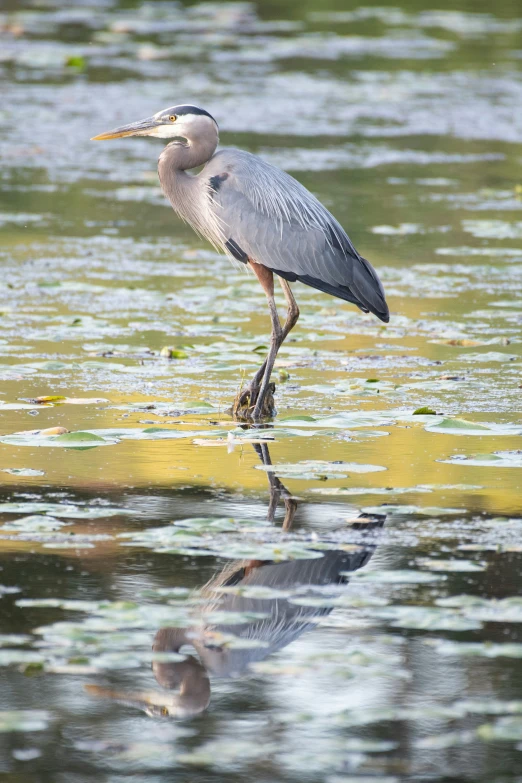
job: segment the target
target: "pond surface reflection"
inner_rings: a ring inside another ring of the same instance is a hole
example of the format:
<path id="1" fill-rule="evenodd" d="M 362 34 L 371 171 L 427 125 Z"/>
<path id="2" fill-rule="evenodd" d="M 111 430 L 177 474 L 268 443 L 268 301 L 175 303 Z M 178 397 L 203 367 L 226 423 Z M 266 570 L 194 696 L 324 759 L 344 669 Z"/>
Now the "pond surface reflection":
<path id="1" fill-rule="evenodd" d="M 377 7 L 326 0 L 196 3 L 130 0 L 5 0 L 0 11 L 0 299 L 0 777 L 10 783 L 219 781 L 269 783 L 385 783 L 420 780 L 519 783 L 522 735 L 521 446 L 522 206 L 520 177 L 522 28 L 519 3 L 412 0 Z M 144 139 L 89 143 L 94 133 L 179 102 L 204 105 L 219 122 L 222 144 L 251 150 L 293 174 L 329 208 L 382 277 L 392 315 L 387 326 L 296 282 L 301 318 L 278 356 L 275 374 L 277 416 L 263 428 L 245 429 L 226 412 L 267 351 L 269 320 L 260 286 L 181 225 L 160 192 L 155 168 L 160 146 Z"/>

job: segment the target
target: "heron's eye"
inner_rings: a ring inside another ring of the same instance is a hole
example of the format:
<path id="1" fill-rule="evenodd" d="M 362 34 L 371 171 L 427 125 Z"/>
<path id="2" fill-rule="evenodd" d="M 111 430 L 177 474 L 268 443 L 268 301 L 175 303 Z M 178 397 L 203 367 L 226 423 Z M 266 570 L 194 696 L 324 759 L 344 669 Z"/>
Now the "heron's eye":
<path id="1" fill-rule="evenodd" d="M 168 716 L 169 714 L 168 708 L 164 707 L 162 708 L 161 709 L 161 715 L 164 716 Z"/>
<path id="2" fill-rule="evenodd" d="M 170 115 L 169 117 L 169 121 L 173 122 L 173 123 L 177 120 L 177 116 L 175 115 Z"/>

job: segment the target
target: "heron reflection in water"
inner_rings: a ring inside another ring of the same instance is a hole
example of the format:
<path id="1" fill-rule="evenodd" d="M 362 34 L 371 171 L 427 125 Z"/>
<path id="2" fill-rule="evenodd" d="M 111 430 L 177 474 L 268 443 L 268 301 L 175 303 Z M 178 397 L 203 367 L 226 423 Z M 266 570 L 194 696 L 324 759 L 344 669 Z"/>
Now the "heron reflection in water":
<path id="1" fill-rule="evenodd" d="M 321 557 L 278 562 L 267 560 L 245 560 L 232 562 L 208 582 L 201 591 L 208 601 L 202 612 L 202 623 L 192 628 L 164 627 L 157 632 L 153 644 L 153 653 L 177 653 L 186 645 L 192 646 L 199 656 L 188 655 L 181 661 L 169 662 L 153 661 L 152 668 L 157 682 L 167 691 L 121 692 L 97 686 L 86 686 L 90 693 L 142 709 L 151 716 L 186 718 L 204 712 L 210 703 L 211 693 L 210 676 L 218 678 L 233 678 L 248 674 L 251 665 L 282 649 L 306 632 L 314 628 L 319 620 L 331 612 L 332 606 L 300 605 L 291 601 L 291 596 L 304 588 L 323 588 L 329 585 L 335 586 L 349 583 L 346 573 L 355 571 L 368 563 L 378 543 L 375 534 L 384 525 L 385 515 L 362 515 L 353 521 L 350 528 L 369 531 L 374 535 L 353 551 L 335 550 L 324 551 Z M 272 472 L 268 472 L 270 493 L 269 519 L 273 521 L 278 502 L 282 500 L 285 507 L 283 529 L 289 531 L 298 504 L 279 479 Z M 204 622 L 204 616 L 214 611 L 248 614 L 255 618 L 238 624 Z M 282 592 L 281 597 L 255 597 L 255 588 L 266 588 Z M 264 464 L 271 464 L 268 445 L 256 445 L 255 448 Z M 228 645 L 231 636 L 240 643 Z M 242 594 L 241 588 L 251 588 L 250 593 Z"/>

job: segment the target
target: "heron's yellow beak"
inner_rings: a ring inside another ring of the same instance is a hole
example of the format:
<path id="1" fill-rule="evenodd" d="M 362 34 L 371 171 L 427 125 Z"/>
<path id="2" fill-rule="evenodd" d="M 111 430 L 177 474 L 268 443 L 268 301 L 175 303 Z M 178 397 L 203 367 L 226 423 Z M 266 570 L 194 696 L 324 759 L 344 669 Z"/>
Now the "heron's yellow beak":
<path id="1" fill-rule="evenodd" d="M 155 131 L 162 123 L 152 117 L 140 121 L 128 124 L 107 132 L 95 136 L 90 140 L 106 140 L 131 136 L 141 136 L 154 135 Z"/>

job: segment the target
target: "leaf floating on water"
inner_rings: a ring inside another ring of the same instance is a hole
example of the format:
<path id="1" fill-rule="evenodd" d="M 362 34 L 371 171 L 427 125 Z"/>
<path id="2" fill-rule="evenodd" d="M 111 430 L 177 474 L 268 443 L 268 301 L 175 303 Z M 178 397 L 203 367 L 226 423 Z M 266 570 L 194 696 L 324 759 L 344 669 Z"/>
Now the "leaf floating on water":
<path id="1" fill-rule="evenodd" d="M 71 55 L 67 57 L 64 63 L 66 67 L 74 69 L 81 72 L 85 70 L 87 66 L 87 62 L 86 58 L 82 55 L 77 54 L 75 55 Z"/>
<path id="2" fill-rule="evenodd" d="M 429 487 L 415 486 L 413 487 L 328 487 L 312 488 L 310 491 L 317 494 L 326 495 L 395 495 L 415 493 L 429 494 L 433 491 Z"/>
<path id="3" fill-rule="evenodd" d="M 187 359 L 189 356 L 187 352 L 181 349 L 177 349 L 169 347 L 163 347 L 160 351 L 160 356 L 164 358 L 171 359 Z"/>
<path id="4" fill-rule="evenodd" d="M 130 509 L 99 505 L 75 505 L 68 503 L 51 503 L 27 501 L 0 503 L 0 514 L 22 513 L 27 514 L 49 514 L 63 518 L 94 519 L 104 518 L 119 515 L 130 514 L 135 515 L 140 513 L 134 509 Z"/>
<path id="5" fill-rule="evenodd" d="M 494 622 L 517 623 L 522 622 L 522 597 L 516 596 L 509 597 L 502 599 L 489 599 L 465 594 L 458 596 L 453 596 L 436 600 L 437 606 L 455 608 L 459 609 L 463 616 L 479 621 L 486 622 Z"/>
<path id="6" fill-rule="evenodd" d="M 29 664 L 35 666 L 44 664 L 45 658 L 41 653 L 36 651 L 15 649 L 12 650 L 0 649 L 0 666 L 5 667 L 16 665 L 22 665 L 26 668 Z"/>
<path id="7" fill-rule="evenodd" d="M 196 438 L 191 442 L 195 445 L 208 447 L 223 446 L 227 446 L 228 442 L 226 438 L 212 439 Z M 255 442 L 260 442 L 259 440 Z"/>
<path id="8" fill-rule="evenodd" d="M 462 338 L 460 339 L 438 339 L 430 340 L 431 343 L 445 345 L 464 347 L 472 347 L 489 344 L 488 341 L 483 341 L 471 339 Z"/>
<path id="9" fill-rule="evenodd" d="M 435 413 L 437 412 L 432 409 L 428 407 L 421 407 L 416 409 L 413 413 L 413 415 L 438 415 Z"/>
<path id="10" fill-rule="evenodd" d="M 216 407 L 211 404 L 207 402 L 201 401 L 190 401 L 178 404 L 177 403 L 175 407 L 186 412 L 198 412 L 217 411 Z"/>
<path id="11" fill-rule="evenodd" d="M 380 506 L 362 507 L 361 512 L 369 514 L 386 514 L 410 516 L 421 516 L 434 517 L 460 515 L 464 513 L 464 509 L 435 507 L 420 507 L 413 505 L 395 505 L 383 504 Z"/>
<path id="12" fill-rule="evenodd" d="M 414 741 L 414 746 L 421 749 L 432 750 L 441 750 L 471 743 L 476 740 L 476 733 L 471 730 L 456 730 L 449 732 L 418 739 Z"/>
<path id="13" fill-rule="evenodd" d="M 103 445 L 110 445 L 118 441 L 110 441 L 89 432 L 70 432 L 57 436 L 53 445 L 62 446 L 66 448 L 81 449 L 87 449 Z"/>
<path id="14" fill-rule="evenodd" d="M 464 455 L 456 455 L 447 459 L 438 461 L 446 464 L 461 465 L 479 467 L 508 468 L 522 468 L 522 450 L 514 451 L 501 451 L 490 454 L 482 454 L 471 457 Z"/>
<path id="15" fill-rule="evenodd" d="M 376 427 L 388 425 L 392 424 L 393 418 L 385 412 L 377 411 L 352 411 L 350 412 L 343 412 L 321 416 L 314 416 L 302 415 L 280 418 L 277 423 L 285 425 L 289 424 L 293 427 L 312 427 L 318 429 L 338 429 L 349 430 L 362 427 Z"/>
<path id="16" fill-rule="evenodd" d="M 79 537 L 73 537 L 75 538 L 67 541 L 46 541 L 43 545 L 44 548 L 53 549 L 73 549 L 78 550 L 95 548 L 95 545 L 89 541 L 85 540 L 79 540 Z"/>
<path id="17" fill-rule="evenodd" d="M 24 732 L 43 731 L 47 729 L 52 719 L 51 713 L 44 710 L 21 710 L 19 711 L 0 711 L 0 732 L 4 733 L 9 732 Z"/>
<path id="18" fill-rule="evenodd" d="M 261 445 L 269 441 L 273 441 L 275 440 L 272 434 L 266 433 L 267 434 L 259 433 L 259 437 L 248 437 L 248 434 L 243 434 L 240 438 L 233 433 L 229 431 L 226 438 L 196 438 L 192 441 L 195 445 L 212 447 L 215 446 L 227 446 L 230 452 L 236 446 L 240 446 L 244 444 L 256 444 Z"/>
<path id="19" fill-rule="evenodd" d="M 1 471 L 15 476 L 28 477 L 32 477 L 41 476 L 45 475 L 44 471 L 35 469 L 27 468 L 6 468 Z"/>
<path id="20" fill-rule="evenodd" d="M 385 619 L 389 619 L 394 627 L 433 631 L 437 630 L 456 631 L 477 630 L 482 628 L 482 623 L 477 619 L 466 617 L 458 612 L 437 607 L 411 606 L 391 606 L 375 611 L 379 616 Z"/>
<path id="21" fill-rule="evenodd" d="M 447 418 L 435 424 L 429 424 L 424 428 L 429 432 L 439 432 L 444 434 L 467 435 L 476 435 L 478 436 L 491 435 L 497 436 L 502 435 L 522 435 L 522 427 L 515 425 L 482 424 L 461 419 L 456 419 Z"/>
<path id="22" fill-rule="evenodd" d="M 56 427 L 45 430 L 37 430 L 20 432 L 9 435 L 0 436 L 0 442 L 7 444 L 19 446 L 26 446 L 51 447 L 77 449 L 88 449 L 100 446 L 108 446 L 118 443 L 118 439 L 113 439 L 101 437 L 91 432 L 82 431 L 72 432 L 67 431 L 65 428 Z"/>
<path id="23" fill-rule="evenodd" d="M 316 423 L 317 419 L 312 416 L 292 416 L 288 417 L 283 417 L 278 419 L 279 423 L 291 423 L 292 425 L 301 423 L 305 424 L 310 423 Z"/>
<path id="24" fill-rule="evenodd" d="M 199 518 L 191 518 L 179 520 L 173 523 L 176 527 L 180 527 L 192 530 L 213 532 L 226 531 L 237 531 L 246 528 L 255 527 L 256 525 L 252 520 L 247 520 L 228 518 L 203 517 Z M 264 520 L 257 524 L 263 526 L 267 524 Z"/>
<path id="25" fill-rule="evenodd" d="M 2 530 L 11 530 L 25 533 L 52 532 L 59 530 L 69 523 L 62 522 L 54 517 L 45 515 L 32 515 L 8 522 L 1 527 Z"/>
<path id="26" fill-rule="evenodd" d="M 60 404 L 81 405 L 101 404 L 109 403 L 109 400 L 105 398 L 72 398 L 66 397 L 58 403 Z"/>
<path id="27" fill-rule="evenodd" d="M 352 752 L 373 753 L 388 752 L 398 747 L 398 743 L 393 741 L 367 739 L 352 737 L 347 739 L 343 744 L 343 749 L 350 753 Z"/>
<path id="28" fill-rule="evenodd" d="M 4 647 L 24 645 L 31 642 L 31 637 L 27 635 L 17 634 L 0 634 L 0 647 Z"/>
<path id="29" fill-rule="evenodd" d="M 419 566 L 431 571 L 454 572 L 480 572 L 486 570 L 488 564 L 481 562 L 479 563 L 463 559 L 457 560 L 441 560 L 426 558 L 421 558 L 417 560 Z"/>
<path id="30" fill-rule="evenodd" d="M 435 574 L 430 574 L 419 571 L 404 569 L 392 570 L 345 572 L 341 572 L 355 581 L 362 582 L 392 584 L 422 584 L 431 583 L 443 580 L 445 577 Z"/>
<path id="31" fill-rule="evenodd" d="M 429 432 L 442 432 L 450 434 L 462 434 L 466 435 L 471 434 L 478 434 L 483 435 L 489 431 L 487 427 L 480 424 L 467 421 L 463 419 L 456 419 L 447 418 L 435 424 L 429 424 L 424 428 Z"/>
<path id="32" fill-rule="evenodd" d="M 469 353 L 465 354 L 461 357 L 463 361 L 474 363 L 488 363 L 493 362 L 504 363 L 516 361 L 519 357 L 513 354 L 507 354 L 496 351 L 489 351 L 491 352 L 479 353 Z"/>
<path id="33" fill-rule="evenodd" d="M 0 596 L 5 595 L 17 593 L 21 592 L 21 589 L 15 586 L 10 586 L 0 585 Z"/>
<path id="34" fill-rule="evenodd" d="M 274 473 L 279 476 L 298 479 L 312 479 L 324 476 L 335 478 L 343 478 L 345 473 L 366 473 L 377 472 L 387 470 L 382 466 L 348 462 L 331 462 L 323 460 L 305 460 L 298 463 L 285 463 L 277 465 L 255 465 L 256 469 Z"/>
<path id="35" fill-rule="evenodd" d="M 501 741 L 516 742 L 522 740 L 522 717 L 514 716 L 505 716 L 492 723 L 483 724 L 477 728 L 476 733 L 479 739 L 485 742 L 497 742 Z"/>
<path id="36" fill-rule="evenodd" d="M 189 753 L 178 753 L 176 761 L 182 764 L 198 767 L 227 768 L 233 765 L 248 763 L 252 764 L 256 759 L 269 758 L 271 753 L 275 752 L 276 746 L 264 743 L 258 743 L 248 740 L 240 740 L 236 737 L 228 739 L 216 739 L 200 745 L 193 751 Z"/>
<path id="37" fill-rule="evenodd" d="M 434 647 L 437 654 L 450 657 L 468 657 L 500 658 L 504 657 L 511 658 L 522 658 L 522 643 L 516 643 L 469 642 L 455 642 L 450 640 L 440 639 L 435 640 L 426 640 L 426 644 Z"/>

